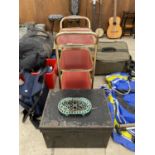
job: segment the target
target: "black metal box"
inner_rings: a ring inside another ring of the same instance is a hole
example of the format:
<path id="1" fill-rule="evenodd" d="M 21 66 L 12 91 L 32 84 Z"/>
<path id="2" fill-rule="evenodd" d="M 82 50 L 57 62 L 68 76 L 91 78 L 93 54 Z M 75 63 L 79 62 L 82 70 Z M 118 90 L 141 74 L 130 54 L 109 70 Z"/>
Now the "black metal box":
<path id="1" fill-rule="evenodd" d="M 55 147 L 106 147 L 110 137 L 113 127 L 108 107 L 107 106 L 107 101 L 106 99 L 104 90 L 100 89 L 95 89 L 97 90 L 61 90 L 56 92 L 52 91 L 49 92 L 46 103 L 44 111 L 42 117 L 40 125 L 40 129 L 42 133 L 48 148 Z M 58 103 L 61 99 L 67 97 L 84 97 L 90 100 L 92 104 L 92 111 L 88 114 L 85 116 L 63 116 L 58 110 Z"/>

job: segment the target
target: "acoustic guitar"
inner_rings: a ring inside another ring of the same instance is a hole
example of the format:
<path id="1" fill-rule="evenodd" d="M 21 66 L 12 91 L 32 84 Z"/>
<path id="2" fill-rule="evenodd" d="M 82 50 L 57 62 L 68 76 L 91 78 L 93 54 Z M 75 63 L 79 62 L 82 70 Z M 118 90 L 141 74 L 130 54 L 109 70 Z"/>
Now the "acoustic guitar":
<path id="1" fill-rule="evenodd" d="M 122 35 L 122 29 L 120 25 L 121 21 L 121 18 L 117 16 L 116 17 L 117 7 L 117 0 L 114 0 L 114 16 L 109 18 L 109 26 L 107 32 L 107 37 L 112 39 L 116 39 L 121 37 Z"/>

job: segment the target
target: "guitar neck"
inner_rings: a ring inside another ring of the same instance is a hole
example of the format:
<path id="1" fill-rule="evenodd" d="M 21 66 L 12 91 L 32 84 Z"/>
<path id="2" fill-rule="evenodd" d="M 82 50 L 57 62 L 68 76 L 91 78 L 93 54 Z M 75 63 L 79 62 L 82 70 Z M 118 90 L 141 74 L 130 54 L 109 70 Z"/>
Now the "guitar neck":
<path id="1" fill-rule="evenodd" d="M 116 18 L 117 10 L 117 0 L 114 0 L 114 22 L 116 22 Z"/>
<path id="2" fill-rule="evenodd" d="M 101 28 L 103 25 L 103 16 L 102 18 L 103 10 L 103 0 L 99 0 L 99 27 Z"/>
<path id="3" fill-rule="evenodd" d="M 92 24 L 93 27 L 92 28 L 94 32 L 96 29 L 96 0 L 92 0 L 92 5 L 93 9 L 92 7 L 93 13 L 92 11 L 93 15 L 93 26 Z"/>

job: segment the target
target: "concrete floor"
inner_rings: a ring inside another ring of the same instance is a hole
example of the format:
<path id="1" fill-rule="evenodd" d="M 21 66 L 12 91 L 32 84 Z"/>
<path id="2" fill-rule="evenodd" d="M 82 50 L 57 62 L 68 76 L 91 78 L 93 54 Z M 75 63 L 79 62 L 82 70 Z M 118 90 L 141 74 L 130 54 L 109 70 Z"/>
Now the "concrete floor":
<path id="1" fill-rule="evenodd" d="M 20 146 L 20 155 L 134 155 L 134 153 L 128 150 L 122 146 L 116 143 L 110 138 L 108 145 L 106 149 L 102 148 L 86 148 L 88 149 L 82 148 L 57 148 L 47 149 L 42 135 L 40 131 L 35 129 L 28 119 L 25 123 L 22 123 L 22 116 L 20 113 L 19 118 L 20 116 L 19 123 L 20 132 L 19 134 L 20 140 L 19 138 Z M 121 40 L 127 42 L 129 50 L 130 53 L 133 59 L 135 59 L 135 40 L 131 37 L 125 37 L 116 40 Z M 95 77 L 94 88 L 98 88 L 102 85 L 104 84 L 104 77 L 102 76 L 97 76 Z M 102 38 L 102 40 L 109 41 L 113 41 L 106 38 Z M 58 84 L 59 83 L 55 84 L 58 85 Z"/>

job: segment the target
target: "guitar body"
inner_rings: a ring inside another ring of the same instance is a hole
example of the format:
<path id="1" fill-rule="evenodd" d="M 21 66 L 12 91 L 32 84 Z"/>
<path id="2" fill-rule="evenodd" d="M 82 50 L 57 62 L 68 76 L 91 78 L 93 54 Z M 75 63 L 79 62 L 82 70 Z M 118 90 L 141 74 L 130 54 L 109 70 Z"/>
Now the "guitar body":
<path id="1" fill-rule="evenodd" d="M 108 38 L 115 39 L 120 38 L 122 35 L 122 29 L 120 25 L 121 21 L 120 17 L 117 16 L 114 22 L 114 17 L 111 17 L 109 20 L 109 28 L 108 26 L 107 34 Z"/>

